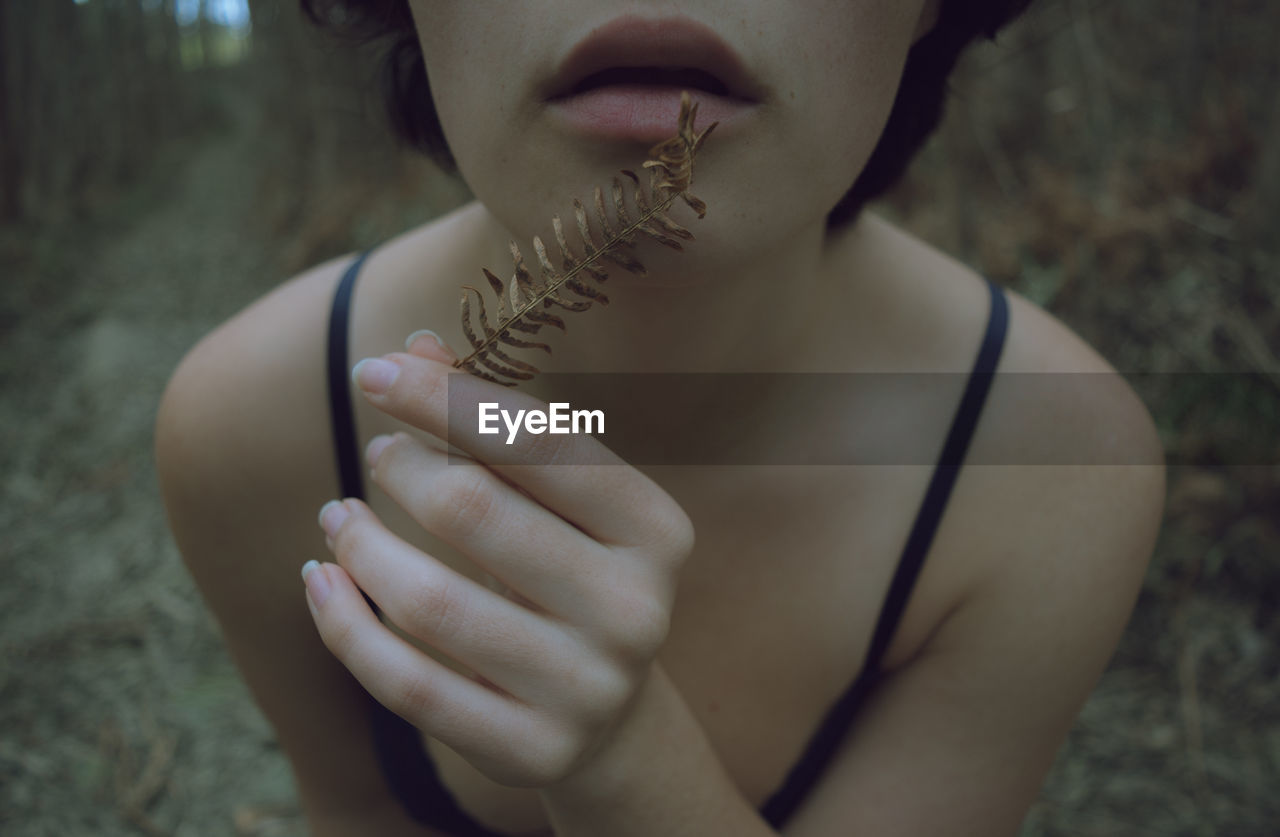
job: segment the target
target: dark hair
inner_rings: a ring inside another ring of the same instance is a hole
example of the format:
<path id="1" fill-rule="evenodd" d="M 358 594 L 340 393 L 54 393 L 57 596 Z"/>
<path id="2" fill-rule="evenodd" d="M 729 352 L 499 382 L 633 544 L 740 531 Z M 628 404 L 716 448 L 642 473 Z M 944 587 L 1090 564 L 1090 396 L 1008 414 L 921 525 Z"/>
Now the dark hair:
<path id="1" fill-rule="evenodd" d="M 902 176 L 913 158 L 938 126 L 943 115 L 948 79 L 965 48 L 982 37 L 994 38 L 998 31 L 1025 11 L 1033 0 L 941 0 L 936 26 L 911 47 L 892 110 L 880 138 L 860 176 L 827 217 L 828 226 L 839 226 L 855 219 L 865 204 L 888 191 Z M 382 93 L 392 129 L 403 142 L 428 155 L 450 173 L 458 170 L 436 115 L 423 58 L 407 0 L 300 0 L 304 12 L 320 27 L 345 38 L 386 44 L 381 66 Z"/>

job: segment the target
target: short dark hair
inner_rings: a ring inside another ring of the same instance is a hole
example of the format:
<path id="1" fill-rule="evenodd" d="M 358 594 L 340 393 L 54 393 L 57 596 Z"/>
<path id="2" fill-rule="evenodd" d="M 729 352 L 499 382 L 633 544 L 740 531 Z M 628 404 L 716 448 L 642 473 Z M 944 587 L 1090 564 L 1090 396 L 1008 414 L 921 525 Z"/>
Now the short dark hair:
<path id="1" fill-rule="evenodd" d="M 911 47 L 892 110 L 880 138 L 860 176 L 827 217 L 828 227 L 840 226 L 856 218 L 865 204 L 885 193 L 902 177 L 913 158 L 942 121 L 949 77 L 963 51 L 980 37 L 994 38 L 1000 29 L 1023 13 L 1033 0 L 941 0 L 936 26 Z M 299 0 L 306 15 L 321 28 L 348 39 L 384 44 L 380 78 L 385 107 L 393 132 L 409 146 L 426 154 L 449 173 L 458 171 L 434 108 L 425 64 L 407 0 Z"/>

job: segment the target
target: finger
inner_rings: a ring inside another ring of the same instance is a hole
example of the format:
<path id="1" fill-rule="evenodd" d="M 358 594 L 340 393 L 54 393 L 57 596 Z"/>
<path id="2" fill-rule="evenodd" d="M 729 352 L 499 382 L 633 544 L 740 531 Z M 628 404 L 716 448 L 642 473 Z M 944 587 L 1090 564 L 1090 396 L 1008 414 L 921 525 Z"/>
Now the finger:
<path id="1" fill-rule="evenodd" d="M 478 463 L 458 464 L 448 454 L 426 447 L 404 433 L 373 440 L 368 449 L 373 480 L 425 529 L 443 539 L 540 609 L 580 622 L 586 604 L 600 599 L 606 591 L 620 589 L 626 583 L 624 563 L 579 530 L 564 521 Z"/>
<path id="2" fill-rule="evenodd" d="M 527 735 L 528 713 L 509 698 L 434 661 L 395 634 L 377 619 L 346 572 L 338 565 L 309 563 L 304 569 L 308 605 L 324 644 L 376 700 L 417 727 L 472 761 L 501 763 L 511 757 L 512 743 Z"/>
<path id="3" fill-rule="evenodd" d="M 544 663 L 570 653 L 568 637 L 549 622 L 524 607 L 459 574 L 395 536 L 359 501 L 347 500 L 340 507 L 326 506 L 324 525 L 337 561 L 398 628 L 463 664 L 503 690 L 524 700 L 541 697 L 549 691 Z"/>
<path id="4" fill-rule="evenodd" d="M 416 356 L 433 360 L 451 365 L 458 359 L 456 355 L 436 332 L 427 329 L 423 329 L 414 332 L 407 337 L 405 343 L 405 351 Z"/>
<path id="5" fill-rule="evenodd" d="M 691 540 L 691 530 L 675 502 L 647 477 L 621 460 L 597 440 L 588 435 L 521 434 L 508 446 L 503 436 L 478 433 L 479 402 L 496 402 L 512 414 L 521 409 L 547 411 L 548 405 L 527 394 L 495 385 L 436 361 L 407 354 L 394 354 L 381 358 L 364 360 L 353 371 L 353 377 L 371 403 L 387 414 L 449 442 L 519 486 L 542 504 L 603 543 L 622 545 L 669 543 L 682 545 Z"/>

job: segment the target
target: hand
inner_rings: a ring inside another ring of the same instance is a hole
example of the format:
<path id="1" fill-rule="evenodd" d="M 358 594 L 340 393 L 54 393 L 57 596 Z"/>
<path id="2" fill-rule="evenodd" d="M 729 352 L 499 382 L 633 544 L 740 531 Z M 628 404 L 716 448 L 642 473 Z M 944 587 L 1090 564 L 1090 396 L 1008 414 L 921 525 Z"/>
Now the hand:
<path id="1" fill-rule="evenodd" d="M 377 700 L 467 759 L 490 779 L 506 785 L 544 788 L 566 779 L 603 750 L 626 718 L 666 636 L 678 569 L 693 547 L 693 529 L 688 517 L 662 489 L 589 436 L 523 435 L 508 447 L 505 437 L 477 433 L 477 401 L 498 401 L 508 410 L 548 407 L 535 398 L 452 371 L 453 354 L 429 336 L 420 336 L 407 352 L 360 364 L 356 377 L 370 402 L 391 416 L 447 441 L 475 459 L 460 461 L 402 434 L 373 440 L 367 451 L 374 481 L 429 531 L 458 550 L 512 591 L 505 597 L 465 577 L 392 534 L 366 505 L 353 499 L 327 504 L 320 517 L 337 563 L 304 567 L 309 606 L 325 645 Z M 359 593 L 365 592 L 396 626 L 474 672 L 470 678 L 434 661 L 381 623 Z"/>

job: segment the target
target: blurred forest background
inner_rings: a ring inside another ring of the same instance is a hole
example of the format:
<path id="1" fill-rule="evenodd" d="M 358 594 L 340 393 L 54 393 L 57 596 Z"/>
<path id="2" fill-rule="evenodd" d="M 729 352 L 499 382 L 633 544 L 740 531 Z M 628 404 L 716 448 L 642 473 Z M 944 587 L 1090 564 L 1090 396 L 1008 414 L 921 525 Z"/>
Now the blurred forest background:
<path id="1" fill-rule="evenodd" d="M 377 243 L 467 200 L 467 188 L 396 148 L 383 127 L 370 73 L 374 51 L 323 41 L 285 0 L 4 0 L 0 5 L 0 673 L 0 833 L 8 835 L 301 835 L 287 767 L 239 679 L 169 539 L 149 453 L 152 416 L 168 372 L 197 338 L 296 270 L 330 256 Z M 955 77 L 947 123 L 882 211 L 1062 317 L 1124 373 L 1143 379 L 1171 458 L 1168 518 L 1137 611 L 1114 662 L 1086 707 L 1024 828 L 1023 835 L 1277 835 L 1280 824 L 1280 279 L 1280 5 L 1268 0 L 1040 0 L 1024 21 L 969 55 Z"/>

